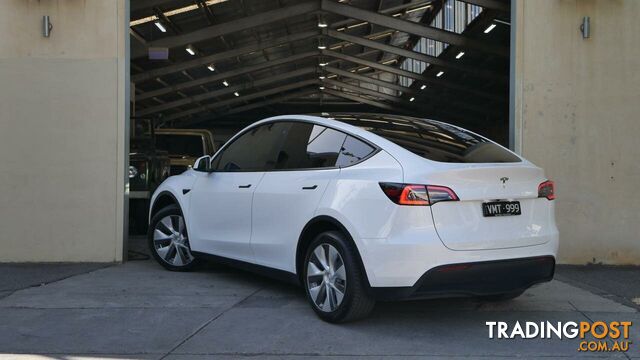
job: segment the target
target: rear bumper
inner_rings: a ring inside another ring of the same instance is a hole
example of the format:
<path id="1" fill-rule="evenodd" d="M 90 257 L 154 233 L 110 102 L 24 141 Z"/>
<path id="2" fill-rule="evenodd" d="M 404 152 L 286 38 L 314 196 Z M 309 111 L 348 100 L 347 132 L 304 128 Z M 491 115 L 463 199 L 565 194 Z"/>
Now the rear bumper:
<path id="1" fill-rule="evenodd" d="M 414 285 L 409 287 L 370 287 L 371 296 L 379 300 L 420 299 L 446 297 L 480 296 L 519 292 L 523 291 L 535 284 L 552 280 L 555 268 L 555 258 L 550 256 L 533 257 L 479 262 L 461 263 L 437 266 L 424 273 Z"/>

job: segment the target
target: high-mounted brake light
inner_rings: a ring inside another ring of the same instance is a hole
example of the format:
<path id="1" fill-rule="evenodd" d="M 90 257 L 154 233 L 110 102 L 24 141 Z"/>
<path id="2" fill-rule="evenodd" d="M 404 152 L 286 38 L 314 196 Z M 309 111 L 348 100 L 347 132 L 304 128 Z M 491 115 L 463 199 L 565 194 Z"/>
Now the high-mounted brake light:
<path id="1" fill-rule="evenodd" d="M 458 201 L 459 199 L 453 190 L 445 186 L 431 185 L 406 184 L 396 183 L 380 183 L 380 187 L 390 200 L 399 205 L 424 206 L 429 206 L 441 201 Z"/>
<path id="2" fill-rule="evenodd" d="M 538 197 L 541 198 L 545 198 L 549 200 L 554 200 L 555 198 L 555 185 L 553 181 L 548 180 L 538 185 Z"/>

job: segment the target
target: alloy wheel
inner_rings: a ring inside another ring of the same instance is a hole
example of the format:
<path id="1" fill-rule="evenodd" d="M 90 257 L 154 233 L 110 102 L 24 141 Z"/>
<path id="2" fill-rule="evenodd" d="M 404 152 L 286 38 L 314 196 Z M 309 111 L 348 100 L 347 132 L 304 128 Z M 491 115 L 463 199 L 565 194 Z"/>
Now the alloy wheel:
<path id="1" fill-rule="evenodd" d="M 153 234 L 153 242 L 155 250 L 159 257 L 168 264 L 173 266 L 180 267 L 188 265 L 195 259 L 190 251 L 185 223 L 183 217 L 179 215 L 168 215 L 156 223 Z"/>
<path id="2" fill-rule="evenodd" d="M 333 312 L 338 308 L 344 299 L 347 282 L 344 262 L 341 255 L 335 247 L 327 243 L 323 243 L 316 247 L 309 257 L 307 268 L 307 288 L 315 306 L 320 310 L 324 312 Z"/>

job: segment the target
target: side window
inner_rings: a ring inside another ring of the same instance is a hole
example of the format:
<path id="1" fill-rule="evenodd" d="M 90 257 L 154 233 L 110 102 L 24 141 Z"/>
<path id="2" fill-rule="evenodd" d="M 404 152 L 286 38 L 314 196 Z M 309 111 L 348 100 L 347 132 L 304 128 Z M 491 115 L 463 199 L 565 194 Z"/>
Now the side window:
<path id="1" fill-rule="evenodd" d="M 271 123 L 257 127 L 242 135 L 224 149 L 222 153 L 214 160 L 213 165 L 214 169 L 218 171 L 264 171 L 272 169 L 276 166 L 277 152 L 287 132 L 289 125 L 284 123 Z"/>
<path id="2" fill-rule="evenodd" d="M 336 166 L 340 167 L 344 167 L 358 162 L 370 155 L 375 149 L 371 146 L 351 136 L 347 136 L 339 155 L 337 159 Z"/>
<path id="3" fill-rule="evenodd" d="M 336 166 L 340 150 L 346 138 L 346 134 L 323 126 L 299 122 L 289 123 L 290 127 L 284 142 L 278 153 L 275 169 L 297 169 L 328 168 Z"/>

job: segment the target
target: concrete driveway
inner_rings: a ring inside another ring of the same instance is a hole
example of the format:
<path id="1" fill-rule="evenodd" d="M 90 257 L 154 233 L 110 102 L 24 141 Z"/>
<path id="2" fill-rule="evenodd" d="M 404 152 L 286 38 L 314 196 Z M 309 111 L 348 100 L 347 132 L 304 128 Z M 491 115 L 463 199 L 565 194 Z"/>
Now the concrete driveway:
<path id="1" fill-rule="evenodd" d="M 0 294 L 0 355 L 0 359 L 98 359 L 204 359 L 215 358 L 228 359 L 241 357 L 292 358 L 330 357 L 349 359 L 363 357 L 368 359 L 409 357 L 458 358 L 535 357 L 556 358 L 595 357 L 640 358 L 640 314 L 637 309 L 558 280 L 536 287 L 511 302 L 490 303 L 467 299 L 381 303 L 368 320 L 342 325 L 327 324 L 318 319 L 305 301 L 301 290 L 250 274 L 225 267 L 213 266 L 195 273 L 171 273 L 148 260 L 95 269 L 46 284 L 15 291 L 10 289 Z M 626 354 L 578 353 L 578 340 L 505 340 L 489 339 L 486 321 L 506 321 L 513 323 L 517 321 L 633 321 L 631 350 Z M 4 268 L 4 278 L 13 278 Z"/>

